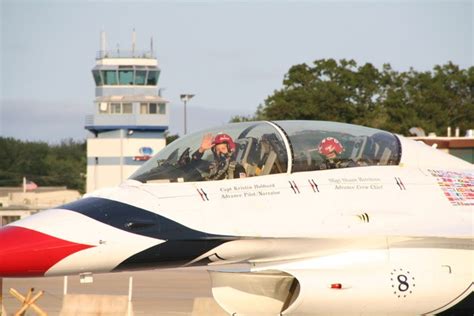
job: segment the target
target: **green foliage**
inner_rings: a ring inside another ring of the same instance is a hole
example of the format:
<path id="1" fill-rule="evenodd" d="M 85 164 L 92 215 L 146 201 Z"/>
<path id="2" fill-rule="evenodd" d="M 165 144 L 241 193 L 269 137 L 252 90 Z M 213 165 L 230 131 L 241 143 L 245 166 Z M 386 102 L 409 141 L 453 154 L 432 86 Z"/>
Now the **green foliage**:
<path id="1" fill-rule="evenodd" d="M 391 69 L 390 65 L 386 63 L 380 71 L 369 63 L 360 66 L 353 60 L 322 59 L 314 62 L 312 66 L 305 64 L 293 65 L 283 79 L 283 87 L 265 100 L 264 105 L 260 105 L 253 117 L 234 116 L 230 121 L 237 122 L 252 120 L 324 120 L 345 122 L 379 128 L 406 135 L 410 127 L 418 126 L 429 132 L 435 132 L 440 135 L 445 133 L 447 126 L 460 127 L 462 131 L 473 127 L 474 117 L 474 66 L 464 70 L 451 63 L 434 67 L 433 71 L 419 72 L 412 69 L 406 72 L 397 72 Z"/>
<path id="2" fill-rule="evenodd" d="M 85 192 L 86 156 L 86 146 L 85 142 L 77 142 L 71 139 L 62 141 L 59 145 L 49 145 L 44 142 L 25 142 L 11 138 L 6 138 L 0 137 L 0 186 L 21 186 L 23 177 L 25 177 L 40 186 L 66 186 L 70 189 L 75 189 L 81 192 Z"/>
<path id="3" fill-rule="evenodd" d="M 243 122 L 254 121 L 257 119 L 254 117 L 250 116 L 246 116 L 234 115 L 236 116 L 232 116 L 230 120 L 230 123 L 234 123 Z"/>
<path id="4" fill-rule="evenodd" d="M 173 134 L 175 135 L 166 135 L 166 145 L 170 144 L 171 143 L 175 140 L 179 138 L 179 135 L 177 134 Z"/>

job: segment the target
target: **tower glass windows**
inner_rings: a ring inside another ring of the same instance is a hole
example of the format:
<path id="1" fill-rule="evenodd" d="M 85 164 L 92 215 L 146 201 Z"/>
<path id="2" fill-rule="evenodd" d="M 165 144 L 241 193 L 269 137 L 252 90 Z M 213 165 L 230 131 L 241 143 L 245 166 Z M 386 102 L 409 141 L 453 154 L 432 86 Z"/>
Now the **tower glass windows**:
<path id="1" fill-rule="evenodd" d="M 162 103 L 140 103 L 140 114 L 159 114 L 163 115 L 166 114 L 166 104 Z"/>
<path id="2" fill-rule="evenodd" d="M 102 81 L 99 70 L 93 70 L 93 75 L 96 85 L 96 86 L 100 86 L 102 85 Z"/>
<path id="3" fill-rule="evenodd" d="M 158 71 L 150 70 L 148 71 L 147 84 L 148 85 L 155 85 L 157 84 L 158 76 Z"/>
<path id="4" fill-rule="evenodd" d="M 122 85 L 133 85 L 134 81 L 134 73 L 133 68 L 123 69 L 120 65 L 119 68 L 119 84 Z"/>
<path id="5" fill-rule="evenodd" d="M 114 114 L 120 114 L 121 112 L 121 104 L 119 103 L 111 103 L 111 113 Z"/>
<path id="6" fill-rule="evenodd" d="M 166 114 L 166 105 L 164 104 L 158 104 L 158 113 L 161 114 Z"/>
<path id="7" fill-rule="evenodd" d="M 108 66 L 98 66 L 92 70 L 93 75 L 96 86 L 123 85 L 155 86 L 158 84 L 160 72 L 159 68 L 152 66 L 123 65 L 115 66 L 106 65 Z"/>
<path id="8" fill-rule="evenodd" d="M 101 114 L 133 114 L 133 103 L 127 102 L 129 103 L 115 103 L 99 102 L 98 104 L 97 102 L 98 109 L 98 113 Z"/>
<path id="9" fill-rule="evenodd" d="M 132 114 L 133 112 L 133 108 L 132 103 L 123 103 L 122 106 L 123 114 Z"/>
<path id="10" fill-rule="evenodd" d="M 117 74 L 116 70 L 105 70 L 102 72 L 104 80 L 104 85 L 117 85 Z"/>
<path id="11" fill-rule="evenodd" d="M 146 70 L 136 70 L 135 75 L 135 84 L 138 85 L 145 85 L 146 73 L 147 73 Z"/>
<path id="12" fill-rule="evenodd" d="M 149 106 L 149 114 L 157 114 L 157 104 L 155 103 L 150 103 Z"/>

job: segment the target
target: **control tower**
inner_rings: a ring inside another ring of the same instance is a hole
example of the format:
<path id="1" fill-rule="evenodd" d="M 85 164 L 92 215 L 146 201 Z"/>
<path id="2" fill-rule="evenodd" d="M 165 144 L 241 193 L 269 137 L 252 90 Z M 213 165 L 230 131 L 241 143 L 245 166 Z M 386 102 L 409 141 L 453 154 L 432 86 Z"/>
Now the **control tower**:
<path id="1" fill-rule="evenodd" d="M 105 32 L 101 32 L 101 50 L 97 53 L 95 66 L 92 70 L 93 77 L 95 82 L 95 98 L 93 108 L 93 114 L 86 116 L 85 127 L 90 133 L 87 139 L 87 193 L 105 187 L 118 185 L 135 171 L 147 160 L 166 145 L 165 134 L 169 125 L 168 101 L 162 98 L 158 85 L 160 70 L 157 59 L 154 54 L 152 39 L 149 51 L 135 51 L 135 30 L 132 40 L 132 49 L 128 51 L 118 50 L 107 50 Z"/>

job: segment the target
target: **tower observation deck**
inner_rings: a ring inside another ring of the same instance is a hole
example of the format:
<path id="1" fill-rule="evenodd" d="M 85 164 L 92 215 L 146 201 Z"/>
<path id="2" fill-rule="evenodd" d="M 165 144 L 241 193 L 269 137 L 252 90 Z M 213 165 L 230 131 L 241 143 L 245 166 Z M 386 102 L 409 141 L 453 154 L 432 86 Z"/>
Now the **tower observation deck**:
<path id="1" fill-rule="evenodd" d="M 168 101 L 162 98 L 158 84 L 160 73 L 157 59 L 154 54 L 152 40 L 149 51 L 135 51 L 135 34 L 133 32 L 132 49 L 128 51 L 114 50 L 106 50 L 105 33 L 101 33 L 101 48 L 96 57 L 96 66 L 91 70 L 95 84 L 95 99 L 93 105 L 93 114 L 86 116 L 85 127 L 90 133 L 87 140 L 87 192 L 109 186 L 116 186 L 134 172 L 143 162 L 166 145 L 165 136 L 169 123 Z"/>

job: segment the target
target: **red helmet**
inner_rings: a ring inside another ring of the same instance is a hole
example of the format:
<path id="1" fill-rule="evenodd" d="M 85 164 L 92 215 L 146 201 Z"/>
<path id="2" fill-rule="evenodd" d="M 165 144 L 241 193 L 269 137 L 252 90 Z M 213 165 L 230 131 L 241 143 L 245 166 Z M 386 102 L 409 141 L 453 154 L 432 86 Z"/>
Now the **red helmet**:
<path id="1" fill-rule="evenodd" d="M 235 150 L 235 144 L 232 138 L 232 137 L 227 134 L 223 133 L 220 133 L 216 135 L 213 141 L 213 145 L 216 145 L 220 144 L 225 143 L 228 145 L 229 149 L 231 152 Z"/>
<path id="2" fill-rule="evenodd" d="M 319 145 L 318 148 L 319 153 L 326 156 L 332 153 L 341 154 L 344 150 L 344 148 L 340 142 L 336 139 L 331 137 L 326 137 L 328 138 L 323 139 Z"/>

